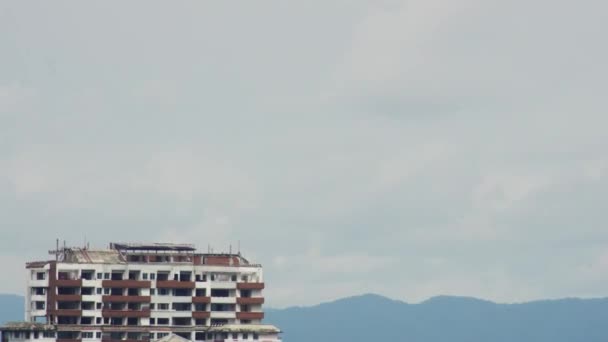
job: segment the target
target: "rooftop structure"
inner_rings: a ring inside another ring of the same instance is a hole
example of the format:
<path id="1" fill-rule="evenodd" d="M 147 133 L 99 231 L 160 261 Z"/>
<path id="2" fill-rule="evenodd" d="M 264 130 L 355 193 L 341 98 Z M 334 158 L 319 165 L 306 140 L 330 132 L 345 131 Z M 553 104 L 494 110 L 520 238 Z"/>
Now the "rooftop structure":
<path id="1" fill-rule="evenodd" d="M 50 252 L 54 260 L 26 262 L 27 280 L 25 303 L 25 322 L 7 324 L 0 329 L 3 333 L 2 342 L 125 342 L 145 341 L 179 342 L 179 338 L 194 341 L 244 341 L 261 339 L 271 342 L 278 341 L 279 328 L 262 324 L 264 296 L 262 292 L 265 287 L 261 265 L 251 263 L 239 253 L 199 253 L 193 245 L 162 243 L 110 243 L 108 249 L 95 249 L 63 246 Z"/>

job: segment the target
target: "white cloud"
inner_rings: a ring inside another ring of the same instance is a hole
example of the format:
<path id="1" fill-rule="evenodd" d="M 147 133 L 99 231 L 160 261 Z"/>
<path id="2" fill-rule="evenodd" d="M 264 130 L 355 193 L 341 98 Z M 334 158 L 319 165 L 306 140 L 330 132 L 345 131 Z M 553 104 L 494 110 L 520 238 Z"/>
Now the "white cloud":
<path id="1" fill-rule="evenodd" d="M 0 38 L 11 43 L 0 47 L 0 114 L 0 142 L 0 224 L 7 263 L 42 254 L 56 237 L 85 235 L 93 244 L 102 246 L 112 239 L 184 241 L 225 250 L 240 243 L 248 258 L 266 265 L 270 305 L 308 304 L 340 296 L 375 291 L 411 301 L 442 293 L 472 295 L 503 301 L 605 293 L 605 279 L 591 275 L 602 267 L 603 210 L 606 194 L 606 106 L 603 98 L 608 48 L 598 43 L 606 35 L 605 4 L 597 2 L 535 1 L 355 1 L 348 4 L 316 1 L 293 5 L 248 5 L 239 12 L 227 4 L 174 6 L 169 14 L 162 4 L 125 4 L 118 13 L 111 5 L 80 4 L 79 11 L 67 11 L 67 3 L 51 3 L 41 11 L 32 11 L 26 3 L 1 4 L 11 9 L 0 23 Z M 0 286 L 0 292 L 18 290 L 18 283 Z"/>

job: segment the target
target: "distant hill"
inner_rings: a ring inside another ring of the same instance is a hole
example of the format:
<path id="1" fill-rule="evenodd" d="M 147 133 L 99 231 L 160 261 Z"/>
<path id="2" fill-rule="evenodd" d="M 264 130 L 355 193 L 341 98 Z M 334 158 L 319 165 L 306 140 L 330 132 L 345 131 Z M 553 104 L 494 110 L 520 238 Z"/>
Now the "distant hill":
<path id="1" fill-rule="evenodd" d="M 347 298 L 311 307 L 267 311 L 266 322 L 275 324 L 282 329 L 285 342 L 333 341 L 356 342 L 383 341 L 448 342 L 567 342 L 580 341 L 591 342 L 608 341 L 608 299 L 569 299 L 550 301 L 542 301 L 510 305 L 493 303 L 472 298 L 452 297 L 436 297 L 419 304 L 409 304 L 375 295 L 365 295 L 356 297 Z"/>
<path id="2" fill-rule="evenodd" d="M 24 319 L 24 297 L 16 295 L 12 295 L 0 294 L 0 324 L 10 321 L 18 321 Z"/>
<path id="3" fill-rule="evenodd" d="M 285 342 L 368 342 L 372 341 L 419 342 L 570 342 L 576 341 L 593 342 L 608 341 L 608 299 L 568 299 L 548 301 L 539 301 L 520 304 L 498 304 L 473 298 L 441 296 L 432 298 L 420 304 L 410 304 L 371 294 L 337 300 L 311 307 L 296 307 L 278 310 L 267 309 L 265 322 L 275 324 L 284 331 L 283 338 Z M 0 322 L 23 320 L 23 297 L 12 295 L 0 295 Z"/>

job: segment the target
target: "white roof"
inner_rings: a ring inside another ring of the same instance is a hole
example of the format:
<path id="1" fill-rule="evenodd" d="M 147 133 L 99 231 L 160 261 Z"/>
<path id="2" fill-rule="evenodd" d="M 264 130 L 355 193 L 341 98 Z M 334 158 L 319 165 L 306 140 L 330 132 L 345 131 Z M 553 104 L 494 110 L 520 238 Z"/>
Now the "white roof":
<path id="1" fill-rule="evenodd" d="M 270 334 L 277 334 L 281 332 L 276 326 L 272 325 L 250 324 L 227 324 L 225 325 L 217 326 L 213 326 L 207 331 L 214 332 L 243 332 L 247 333 Z"/>
<path id="2" fill-rule="evenodd" d="M 166 336 L 165 336 L 160 339 L 159 339 L 154 342 L 189 342 L 191 341 L 187 339 L 175 334 L 170 334 Z"/>

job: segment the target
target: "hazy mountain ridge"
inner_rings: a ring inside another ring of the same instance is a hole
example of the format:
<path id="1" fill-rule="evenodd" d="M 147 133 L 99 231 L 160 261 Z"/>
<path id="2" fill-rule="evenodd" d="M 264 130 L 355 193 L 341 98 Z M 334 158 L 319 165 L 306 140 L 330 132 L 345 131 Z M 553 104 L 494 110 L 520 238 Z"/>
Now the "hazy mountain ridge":
<path id="1" fill-rule="evenodd" d="M 284 342 L 339 342 L 378 341 L 453 342 L 527 342 L 565 342 L 580 341 L 591 342 L 608 341 L 608 298 L 546 300 L 514 304 L 497 304 L 489 301 L 465 297 L 437 296 L 418 304 L 410 304 L 377 295 L 370 294 L 346 298 L 308 307 L 292 307 L 284 309 L 267 309 L 265 322 L 276 324 L 284 331 Z M 23 316 L 23 297 L 11 295 L 0 295 L 0 321 L 21 320 Z"/>
<path id="2" fill-rule="evenodd" d="M 23 296 L 3 294 L 0 294 L 0 324 L 9 321 L 14 321 L 23 320 L 24 316 L 24 300 Z"/>
<path id="3" fill-rule="evenodd" d="M 285 331 L 284 337 L 286 342 L 328 341 L 381 341 L 390 339 L 396 341 L 437 342 L 449 341 L 454 342 L 495 342 L 532 341 L 537 342 L 608 341 L 608 299 L 571 299 L 540 301 L 517 304 L 499 304 L 474 298 L 442 296 L 435 297 L 418 304 L 410 304 L 374 295 L 363 295 L 305 308 L 291 308 L 267 311 L 266 321 L 276 324 Z"/>

